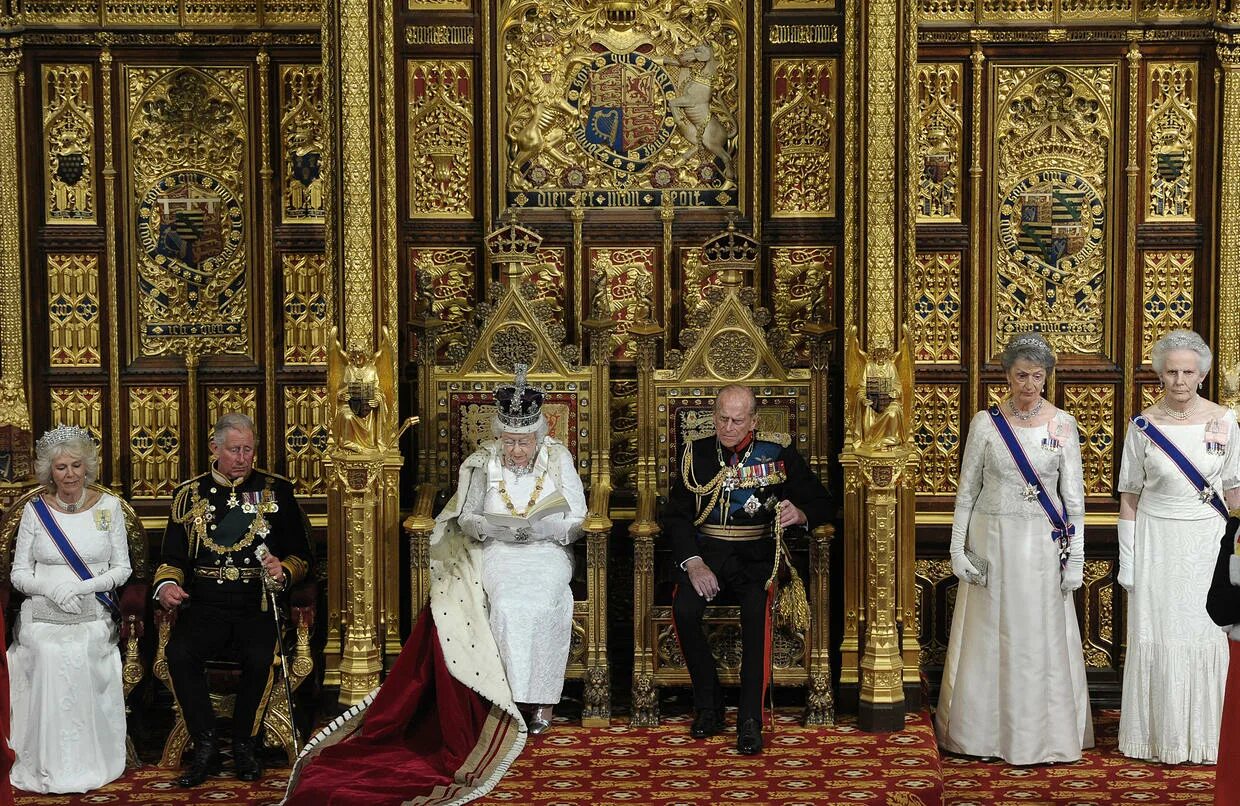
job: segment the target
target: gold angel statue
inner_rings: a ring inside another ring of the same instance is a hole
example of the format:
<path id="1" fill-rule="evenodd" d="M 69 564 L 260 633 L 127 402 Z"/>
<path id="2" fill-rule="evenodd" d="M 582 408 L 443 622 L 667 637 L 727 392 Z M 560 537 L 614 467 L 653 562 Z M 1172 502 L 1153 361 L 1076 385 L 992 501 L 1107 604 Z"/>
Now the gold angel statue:
<path id="1" fill-rule="evenodd" d="M 847 405 L 852 407 L 852 424 L 848 437 L 854 449 L 862 447 L 881 450 L 891 450 L 905 445 L 910 437 L 909 425 L 905 415 L 905 406 L 912 403 L 914 362 L 907 328 L 903 328 L 898 351 L 894 354 L 887 348 L 873 349 L 869 355 L 861 349 L 857 328 L 853 325 L 846 335 L 845 381 Z"/>
<path id="2" fill-rule="evenodd" d="M 395 345 L 390 329 L 384 327 L 377 350 L 372 356 L 361 350 L 344 350 L 338 338 L 337 329 L 333 327 L 331 335 L 333 345 L 328 364 L 328 385 L 331 395 L 333 433 L 338 449 L 356 452 L 384 451 L 395 442 L 398 434 L 394 421 L 389 422 L 396 397 L 394 362 Z"/>

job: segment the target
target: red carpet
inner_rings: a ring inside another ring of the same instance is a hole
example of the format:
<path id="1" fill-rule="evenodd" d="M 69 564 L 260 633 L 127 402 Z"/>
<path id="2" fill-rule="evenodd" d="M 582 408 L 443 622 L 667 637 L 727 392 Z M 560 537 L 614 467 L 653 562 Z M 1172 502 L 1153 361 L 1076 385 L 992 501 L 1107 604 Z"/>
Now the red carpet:
<path id="1" fill-rule="evenodd" d="M 479 804 L 537 804 L 541 806 L 811 806 L 866 804 L 873 806 L 1068 806 L 1212 804 L 1214 767 L 1185 765 L 1170 767 L 1125 759 L 1115 751 L 1118 711 L 1095 711 L 1097 746 L 1078 764 L 1017 768 L 1005 764 L 938 756 L 927 714 L 911 717 L 903 733 L 868 735 L 847 724 L 834 728 L 801 728 L 791 713 L 781 717 L 778 733 L 765 732 L 766 750 L 757 758 L 735 755 L 733 732 L 700 743 L 687 737 L 687 718 L 668 718 L 658 729 L 635 729 L 620 725 L 602 729 L 586 729 L 560 721 L 548 735 L 533 738 L 500 786 Z M 287 769 L 275 769 L 260 784 L 247 784 L 222 776 L 189 793 L 174 787 L 175 772 L 146 766 L 91 794 L 58 797 L 17 794 L 18 806 L 83 804 L 273 806 L 282 798 Z"/>

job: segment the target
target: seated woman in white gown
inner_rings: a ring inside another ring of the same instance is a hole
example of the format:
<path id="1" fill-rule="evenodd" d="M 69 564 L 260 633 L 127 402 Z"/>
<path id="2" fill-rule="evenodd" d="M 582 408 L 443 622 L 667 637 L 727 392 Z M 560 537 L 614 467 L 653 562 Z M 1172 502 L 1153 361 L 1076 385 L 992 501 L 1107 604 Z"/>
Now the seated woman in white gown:
<path id="1" fill-rule="evenodd" d="M 1093 742 L 1083 651 L 1072 592 L 1082 585 L 1084 550 L 1084 484 L 1077 421 L 1043 397 L 1044 386 L 1057 358 L 1041 335 L 1031 332 L 1012 338 L 1001 357 L 1009 385 L 1008 399 L 972 418 L 961 467 L 950 545 L 952 571 L 960 577 L 935 724 L 939 743 L 948 752 L 1001 759 L 1018 765 L 1076 761 Z"/>
<path id="2" fill-rule="evenodd" d="M 487 597 L 488 617 L 514 700 L 527 713 L 530 733 L 540 734 L 549 728 L 554 706 L 559 702 L 571 640 L 573 598 L 570 587 L 573 565 L 571 543 L 578 538 L 588 509 L 573 455 L 562 443 L 548 436 L 548 423 L 542 412 L 543 394 L 525 383 L 525 368 L 518 364 L 516 383 L 496 390 L 497 413 L 491 427 L 496 440 L 485 444 L 462 464 L 461 475 L 470 474 L 458 521 L 462 532 L 483 543 L 482 582 Z"/>
<path id="3" fill-rule="evenodd" d="M 115 589 L 127 580 L 131 572 L 124 517 L 118 498 L 87 489 L 97 473 L 98 454 L 89 433 L 78 427 L 61 426 L 44 434 L 36 444 L 35 474 L 47 491 L 27 503 L 21 518 L 11 570 L 12 586 L 26 595 L 8 654 L 11 689 L 11 741 L 17 757 L 10 776 L 15 788 L 38 793 L 85 792 L 115 780 L 124 772 L 126 726 L 121 662 L 114 619 Z"/>

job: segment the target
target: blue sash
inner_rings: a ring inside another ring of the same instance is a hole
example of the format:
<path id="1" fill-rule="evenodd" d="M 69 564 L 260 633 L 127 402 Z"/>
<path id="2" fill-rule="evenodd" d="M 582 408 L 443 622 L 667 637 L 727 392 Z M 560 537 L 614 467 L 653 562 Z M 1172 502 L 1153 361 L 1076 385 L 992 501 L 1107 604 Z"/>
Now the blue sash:
<path id="1" fill-rule="evenodd" d="M 991 406 L 988 411 L 994 425 L 1011 456 L 1026 485 L 1027 496 L 1032 497 L 1036 492 L 1036 497 L 1052 527 L 1051 539 L 1057 543 L 1061 570 L 1065 568 L 1069 557 L 1070 543 L 1075 533 L 1075 526 L 1069 521 L 1065 512 L 1061 512 L 1052 501 L 1036 471 L 1032 466 L 1010 424 L 1002 414 L 998 406 Z"/>
<path id="2" fill-rule="evenodd" d="M 84 581 L 93 578 L 93 574 L 62 530 L 46 503 L 40 496 L 36 496 L 31 503 L 45 530 L 71 569 Z M 119 609 L 112 592 L 95 592 L 95 598 L 111 611 L 118 613 Z"/>
<path id="3" fill-rule="evenodd" d="M 1131 418 L 1132 424 L 1139 430 L 1172 461 L 1195 489 L 1201 502 L 1212 506 L 1226 522 L 1229 517 L 1228 509 L 1218 493 L 1191 461 L 1180 449 L 1147 418 L 1141 414 Z"/>

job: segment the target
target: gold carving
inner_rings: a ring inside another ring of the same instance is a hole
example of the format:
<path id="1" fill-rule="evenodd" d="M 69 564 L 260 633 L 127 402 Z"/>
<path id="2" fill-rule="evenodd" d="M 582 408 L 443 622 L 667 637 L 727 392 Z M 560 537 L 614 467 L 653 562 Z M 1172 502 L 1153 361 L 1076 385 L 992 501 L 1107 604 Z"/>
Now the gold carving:
<path id="1" fill-rule="evenodd" d="M 27 0 L 22 5 L 23 16 L 26 24 L 32 26 L 45 24 L 68 25 L 95 25 L 99 23 L 100 3 L 96 0 Z"/>
<path id="2" fill-rule="evenodd" d="M 323 4 L 317 0 L 264 0 L 261 7 L 263 23 L 268 26 L 282 25 L 321 26 L 322 22 Z M 264 34 L 271 35 L 267 30 Z"/>
<path id="3" fill-rule="evenodd" d="M 282 257 L 282 275 L 284 283 L 283 313 L 284 359 L 287 366 L 324 366 L 327 362 L 326 346 L 330 317 L 330 282 L 327 274 L 325 257 L 322 253 L 302 254 L 284 253 Z"/>
<path id="4" fill-rule="evenodd" d="M 240 68 L 127 67 L 125 73 L 131 177 L 131 220 L 136 222 L 137 329 L 142 355 L 244 353 L 249 346 L 249 212 L 249 137 L 247 127 L 247 70 Z"/>
<path id="5" fill-rule="evenodd" d="M 1146 210 L 1146 221 L 1189 221 L 1195 219 L 1195 164 L 1197 156 L 1197 64 L 1193 62 L 1151 62 L 1148 67 L 1146 132 L 1148 155 L 1146 169 L 1149 195 Z"/>
<path id="6" fill-rule="evenodd" d="M 1115 386 L 1111 384 L 1080 384 L 1064 383 L 1064 409 L 1076 418 L 1079 432 L 1086 495 L 1111 496 L 1115 448 L 1114 427 L 1116 396 Z"/>
<path id="7" fill-rule="evenodd" d="M 464 336 L 464 325 L 472 315 L 475 304 L 474 273 L 476 254 L 473 249 L 448 248 L 444 249 L 411 248 L 408 259 L 413 273 L 413 286 L 429 296 L 428 313 L 442 321 L 442 327 L 438 332 L 436 359 L 442 359 L 450 355 L 465 355 L 471 346 Z"/>
<path id="8" fill-rule="evenodd" d="M 466 61 L 411 61 L 407 66 L 410 216 L 418 217 L 472 218 L 474 214 L 474 107 L 473 100 L 474 86 L 471 63 Z"/>
<path id="9" fill-rule="evenodd" d="M 253 26 L 259 24 L 258 3 L 253 0 L 181 0 L 184 4 L 184 20 L 182 24 L 204 26 Z"/>
<path id="10" fill-rule="evenodd" d="M 207 423 L 216 423 L 221 416 L 230 413 L 243 413 L 258 422 L 257 390 L 253 387 L 239 387 L 209 386 L 207 390 Z"/>
<path id="11" fill-rule="evenodd" d="M 51 367 L 101 367 L 99 269 L 97 256 L 86 254 L 48 254 L 47 259 L 49 348 Z"/>
<path id="12" fill-rule="evenodd" d="M 917 494 L 950 496 L 956 493 L 959 471 L 961 443 L 961 387 L 956 385 L 918 383 L 914 386 L 912 438 L 920 452 L 919 471 L 916 488 Z"/>
<path id="13" fill-rule="evenodd" d="M 104 392 L 102 387 L 82 386 L 50 388 L 50 423 L 79 426 L 88 430 L 97 444 L 103 446 L 103 402 Z"/>
<path id="14" fill-rule="evenodd" d="M 282 220 L 286 223 L 322 223 L 326 217 L 324 202 L 324 179 L 322 169 L 325 130 L 324 111 L 323 67 L 311 64 L 292 64 L 280 66 L 280 140 L 282 152 Z"/>
<path id="15" fill-rule="evenodd" d="M 45 213 L 48 224 L 92 224 L 96 223 L 95 175 L 94 104 L 91 66 L 82 64 L 62 64 L 42 66 L 44 107 L 43 114 L 43 140 Z"/>
<path id="16" fill-rule="evenodd" d="M 789 348 L 799 361 L 809 361 L 810 351 L 804 337 L 803 326 L 810 323 L 821 325 L 835 323 L 835 295 L 834 282 L 837 250 L 832 246 L 796 246 L 792 247 L 771 247 L 770 255 L 774 278 L 774 326 L 788 341 Z"/>
<path id="17" fill-rule="evenodd" d="M 157 25 L 175 28 L 180 24 L 180 3 L 176 0 L 102 0 L 105 23 L 109 25 L 143 25 L 150 26 Z"/>
<path id="18" fill-rule="evenodd" d="M 339 451 L 363 453 L 386 452 L 399 432 L 394 427 L 396 398 L 394 370 L 395 341 L 390 329 L 385 328 L 378 348 L 373 355 L 356 349 L 345 352 L 338 339 L 337 332 L 333 327 L 330 338 L 334 348 L 329 355 L 327 386 L 330 394 L 332 433 Z"/>
<path id="19" fill-rule="evenodd" d="M 636 381 L 627 379 L 612 379 L 610 398 L 610 432 L 611 446 L 610 450 L 614 490 L 631 494 L 636 491 L 635 474 L 638 455 L 637 447 L 638 429 L 638 390 Z"/>
<path id="20" fill-rule="evenodd" d="M 945 664 L 951 622 L 957 591 L 954 575 L 948 561 L 940 560 L 916 559 L 915 564 L 916 597 L 919 614 L 918 622 L 922 625 L 920 663 L 922 669 L 940 667 Z M 940 620 L 937 612 L 940 606 L 940 598 L 945 612 Z"/>
<path id="21" fill-rule="evenodd" d="M 568 295 L 566 269 L 567 251 L 562 247 L 541 247 L 536 251 L 537 259 L 527 269 L 523 279 L 526 298 L 530 301 L 539 319 L 564 326 L 567 309 L 566 302 Z"/>
<path id="22" fill-rule="evenodd" d="M 27 341 L 23 327 L 22 274 L 22 214 L 19 210 L 17 189 L 21 182 L 19 171 L 20 156 L 17 125 L 20 118 L 19 91 L 19 69 L 21 62 L 20 37 L 9 39 L 0 38 L 0 344 L 5 346 L 0 351 L 0 426 L 8 425 L 29 432 L 31 428 L 31 414 L 28 406 L 24 362 Z"/>
<path id="23" fill-rule="evenodd" d="M 906 280 L 906 308 L 910 330 L 914 338 L 914 359 L 920 363 L 959 365 L 963 357 L 961 343 L 963 293 L 962 256 L 959 252 L 934 252 L 930 253 L 917 253 L 913 272 Z"/>
<path id="24" fill-rule="evenodd" d="M 747 153 L 745 130 L 738 123 L 746 71 L 747 8 L 741 0 L 687 0 L 672 6 L 641 0 L 619 9 L 587 0 L 563 0 L 555 4 L 505 3 L 498 13 L 500 110 L 499 128 L 506 146 L 503 173 L 504 206 L 554 207 L 591 206 L 618 207 L 659 207 L 668 196 L 675 206 L 732 206 L 738 203 L 738 157 Z"/>
<path id="25" fill-rule="evenodd" d="M 837 95 L 837 62 L 833 59 L 773 59 L 771 66 L 771 100 L 770 135 L 772 163 L 770 195 L 773 217 L 817 215 L 832 217 L 835 213 L 836 183 Z"/>
<path id="26" fill-rule="evenodd" d="M 835 25 L 805 24 L 799 25 L 783 25 L 775 24 L 768 27 L 768 43 L 773 45 L 784 44 L 832 44 L 839 42 L 839 27 Z"/>
<path id="27" fill-rule="evenodd" d="M 1193 327 L 1195 253 L 1191 251 L 1170 250 L 1166 251 L 1147 251 L 1142 253 L 1142 362 L 1149 364 L 1153 343 L 1174 329 Z"/>
<path id="28" fill-rule="evenodd" d="M 413 11 L 426 10 L 435 11 L 458 10 L 469 10 L 471 0 L 408 0 L 408 8 Z"/>
<path id="29" fill-rule="evenodd" d="M 864 312 L 866 347 L 872 351 L 891 351 L 900 337 L 897 331 L 895 291 L 897 287 L 897 231 L 907 223 L 897 212 L 913 202 L 912 198 L 898 199 L 896 176 L 904 168 L 898 156 L 909 144 L 897 144 L 898 118 L 906 112 L 900 108 L 896 87 L 911 79 L 911 72 L 901 76 L 897 54 L 901 53 L 899 34 L 900 4 L 894 0 L 870 0 L 866 5 L 864 61 L 864 180 L 865 193 L 861 201 L 862 219 L 865 225 L 863 263 L 862 267 L 866 293 Z M 901 405 L 907 404 L 912 395 L 906 395 Z M 916 62 L 915 42 L 911 61 Z"/>
<path id="30" fill-rule="evenodd" d="M 680 295 L 682 306 L 682 317 L 687 317 L 701 305 L 710 288 L 722 287 L 718 273 L 703 262 L 701 247 L 681 247 L 681 272 Z"/>
<path id="31" fill-rule="evenodd" d="M 1140 385 L 1140 398 L 1138 411 L 1151 407 L 1163 397 L 1164 391 L 1160 383 L 1145 383 Z"/>
<path id="32" fill-rule="evenodd" d="M 181 419 L 181 391 L 174 387 L 133 387 L 129 390 L 129 441 L 128 448 L 131 482 L 130 490 L 133 499 L 154 498 L 170 495 L 181 479 L 180 465 L 182 424 Z"/>
<path id="33" fill-rule="evenodd" d="M 1117 74 L 1115 65 L 1077 65 L 1061 67 L 997 66 L 993 72 L 995 89 L 994 186 L 995 232 L 991 286 L 991 351 L 997 354 L 1012 334 L 1038 328 L 1059 353 L 1111 356 L 1113 338 L 1108 298 L 1113 256 L 1107 232 L 1113 221 L 1109 191 L 1113 175 L 1114 145 L 1111 134 Z"/>
<path id="34" fill-rule="evenodd" d="M 1115 667 L 1113 630 L 1113 580 L 1114 562 L 1109 560 L 1086 561 L 1084 566 L 1082 596 L 1082 640 L 1086 666 L 1090 668 L 1110 669 Z"/>
<path id="35" fill-rule="evenodd" d="M 406 27 L 405 34 L 405 44 L 410 45 L 474 45 L 474 28 L 470 26 L 424 25 Z"/>
<path id="36" fill-rule="evenodd" d="M 595 247 L 588 250 L 593 288 L 598 289 L 601 283 L 609 289 L 606 295 L 599 298 L 606 301 L 606 316 L 616 324 L 613 332 L 614 358 L 632 360 L 636 355 L 636 343 L 625 335 L 633 323 L 649 320 L 654 312 L 654 297 L 656 262 L 656 250 L 652 247 L 635 247 L 625 248 Z"/>
<path id="37" fill-rule="evenodd" d="M 832 10 L 836 8 L 836 0 L 773 0 L 772 8 L 776 10 L 791 9 L 803 9 Z"/>
<path id="38" fill-rule="evenodd" d="M 846 405 L 853 409 L 852 428 L 846 438 L 852 450 L 889 451 L 905 446 L 910 438 L 908 423 L 905 419 L 905 407 L 912 405 L 914 364 L 909 334 L 905 328 L 898 352 L 880 348 L 872 349 L 868 354 L 861 349 L 856 326 L 852 326 L 845 336 L 845 393 Z"/>
<path id="39" fill-rule="evenodd" d="M 1215 358 L 1216 365 L 1228 373 L 1240 372 L 1240 218 L 1231 213 L 1219 217 L 1217 244 L 1219 286 L 1216 293 L 1219 304 L 1217 327 L 1218 351 Z M 1240 210 L 1240 38 L 1232 37 L 1227 44 L 1220 43 L 1216 52 L 1222 66 L 1221 87 L 1216 78 L 1216 92 L 1221 92 L 1219 129 L 1222 143 L 1220 150 L 1221 169 L 1217 204 L 1220 211 Z M 1234 24 L 1240 24 L 1240 9 L 1233 0 L 1229 20 Z M 1240 401 L 1234 393 L 1228 402 L 1234 406 Z"/>
<path id="40" fill-rule="evenodd" d="M 917 83 L 918 124 L 915 136 L 921 164 L 921 172 L 918 178 L 918 222 L 961 221 L 962 184 L 963 86 L 960 65 L 947 63 L 918 64 Z"/>
<path id="41" fill-rule="evenodd" d="M 328 392 L 325 386 L 290 386 L 284 388 L 284 444 L 287 474 L 293 481 L 297 495 L 323 495 L 327 491 L 322 462 L 328 446 Z"/>

